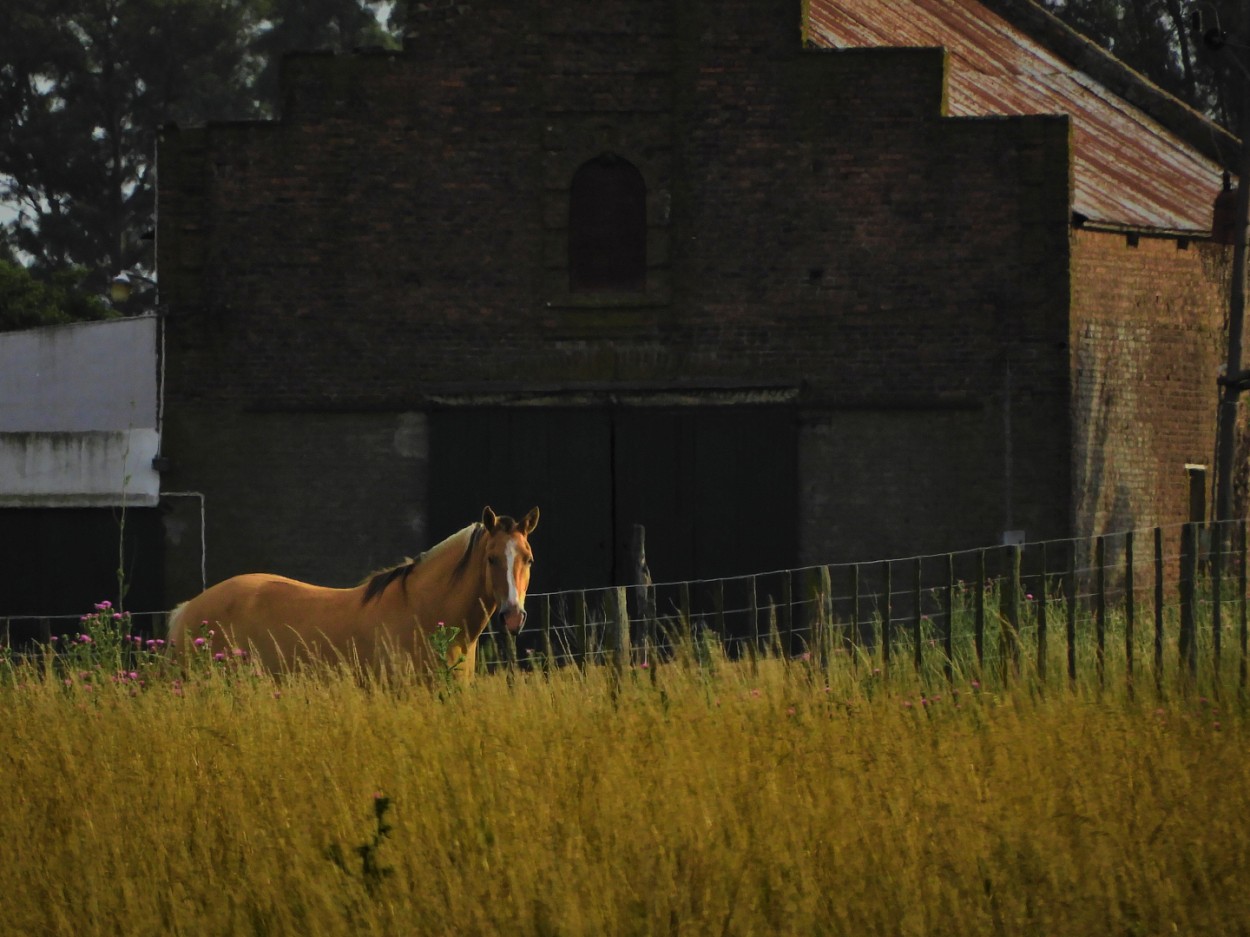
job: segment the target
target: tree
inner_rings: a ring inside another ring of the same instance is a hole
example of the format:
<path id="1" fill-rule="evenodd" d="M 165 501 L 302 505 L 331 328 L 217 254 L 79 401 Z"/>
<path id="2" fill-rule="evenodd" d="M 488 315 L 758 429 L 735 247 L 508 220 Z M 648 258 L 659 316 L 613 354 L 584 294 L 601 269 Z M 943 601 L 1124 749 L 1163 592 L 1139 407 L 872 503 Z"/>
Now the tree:
<path id="1" fill-rule="evenodd" d="M 54 272 L 45 279 L 38 278 L 29 270 L 11 258 L 0 258 L 0 331 L 30 328 L 76 321 L 107 318 L 116 315 L 115 311 L 99 297 L 83 291 L 81 285 L 83 270 L 68 268 Z"/>
<path id="2" fill-rule="evenodd" d="M 39 276 L 75 267 L 86 271 L 82 286 L 99 294 L 118 271 L 152 268 L 151 242 L 143 236 L 153 227 L 155 142 L 157 129 L 166 124 L 260 117 L 271 113 L 277 61 L 284 52 L 306 45 L 337 48 L 386 38 L 370 11 L 379 0 L 165 0 L 8 0 L 0 5 L 0 204 L 11 218 L 4 224 L 8 242 Z"/>
<path id="3" fill-rule="evenodd" d="M 1052 13 L 1159 86 L 1225 126 L 1236 128 L 1235 82 L 1226 56 L 1203 39 L 1219 20 L 1222 25 L 1235 20 L 1237 12 L 1228 0 L 1193 2 L 1189 0 L 1041 0 Z M 1202 12 L 1202 28 L 1195 28 L 1194 12 Z"/>

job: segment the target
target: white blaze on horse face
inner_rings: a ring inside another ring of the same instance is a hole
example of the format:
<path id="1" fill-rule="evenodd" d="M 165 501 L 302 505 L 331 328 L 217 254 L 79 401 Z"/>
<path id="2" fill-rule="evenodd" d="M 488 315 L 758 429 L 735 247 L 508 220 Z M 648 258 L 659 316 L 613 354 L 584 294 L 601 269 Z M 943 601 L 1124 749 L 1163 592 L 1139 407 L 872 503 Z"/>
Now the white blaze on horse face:
<path id="1" fill-rule="evenodd" d="M 502 604 L 502 613 L 505 625 L 510 631 L 517 632 L 525 621 L 524 596 L 518 586 L 518 580 L 523 569 L 521 556 L 515 539 L 509 539 L 505 549 L 504 564 L 506 580 L 506 597 Z"/>

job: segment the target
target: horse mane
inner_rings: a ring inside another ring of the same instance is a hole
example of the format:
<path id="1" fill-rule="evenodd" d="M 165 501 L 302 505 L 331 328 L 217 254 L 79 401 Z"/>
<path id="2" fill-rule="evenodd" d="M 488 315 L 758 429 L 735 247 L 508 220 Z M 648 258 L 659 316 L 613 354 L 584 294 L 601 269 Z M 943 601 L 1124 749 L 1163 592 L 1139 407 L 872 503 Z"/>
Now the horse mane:
<path id="1" fill-rule="evenodd" d="M 365 589 L 361 605 L 367 604 L 380 596 L 392 583 L 405 581 L 415 568 L 435 552 L 464 532 L 462 531 L 414 558 L 406 558 L 404 562 L 370 574 L 364 581 Z M 485 532 L 484 526 L 479 522 L 470 526 L 465 548 L 452 572 L 452 580 L 458 579 L 467 568 L 475 546 Z"/>

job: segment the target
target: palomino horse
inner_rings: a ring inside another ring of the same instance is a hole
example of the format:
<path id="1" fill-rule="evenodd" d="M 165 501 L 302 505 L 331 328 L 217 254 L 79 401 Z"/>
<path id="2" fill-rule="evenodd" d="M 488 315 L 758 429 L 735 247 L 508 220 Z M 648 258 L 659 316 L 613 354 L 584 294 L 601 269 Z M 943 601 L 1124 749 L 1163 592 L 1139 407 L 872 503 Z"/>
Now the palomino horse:
<path id="1" fill-rule="evenodd" d="M 533 555 L 527 539 L 538 523 L 539 511 L 535 507 L 519 522 L 485 508 L 481 519 L 442 541 L 415 559 L 376 573 L 354 588 L 332 588 L 314 585 L 271 574 L 242 574 L 221 582 L 174 609 L 170 616 L 168 637 L 175 653 L 184 656 L 201 646 L 204 652 L 252 648 L 262 664 L 274 672 L 300 658 L 353 656 L 365 665 L 376 663 L 385 643 L 415 656 L 419 662 L 431 663 L 429 637 L 441 624 L 459 629 L 448 649 L 448 663 L 464 681 L 474 674 L 478 639 L 495 612 L 509 632 L 517 633 L 526 619 L 524 607 Z"/>

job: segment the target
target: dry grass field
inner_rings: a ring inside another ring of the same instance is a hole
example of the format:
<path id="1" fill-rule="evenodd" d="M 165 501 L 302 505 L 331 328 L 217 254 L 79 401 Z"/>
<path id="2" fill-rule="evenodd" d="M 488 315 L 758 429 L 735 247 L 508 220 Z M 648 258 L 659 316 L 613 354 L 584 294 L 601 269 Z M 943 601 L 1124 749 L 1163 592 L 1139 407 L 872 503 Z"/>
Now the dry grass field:
<path id="1" fill-rule="evenodd" d="M 1130 695 L 1119 681 L 981 683 L 967 676 L 926 684 L 905 665 L 886 675 L 837 659 L 826 673 L 777 659 L 694 666 L 686 656 L 654 673 L 636 669 L 617 682 L 608 668 L 484 677 L 463 691 L 400 677 L 384 690 L 329 671 L 275 681 L 220 663 L 176 681 L 152 659 L 131 664 L 73 655 L 8 666 L 0 683 L 1 933 L 29 935 L 405 934 L 702 935 L 1250 934 L 1250 730 L 1235 679 L 1190 692 L 1171 684 Z"/>

